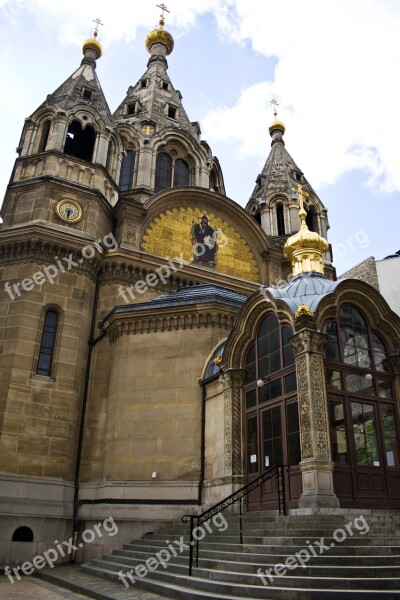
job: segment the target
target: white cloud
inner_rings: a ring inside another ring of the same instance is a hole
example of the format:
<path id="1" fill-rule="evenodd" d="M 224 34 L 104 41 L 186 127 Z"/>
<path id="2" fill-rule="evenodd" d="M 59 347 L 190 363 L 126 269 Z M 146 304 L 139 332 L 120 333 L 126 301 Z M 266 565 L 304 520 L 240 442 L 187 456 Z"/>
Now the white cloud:
<path id="1" fill-rule="evenodd" d="M 295 158 L 301 156 L 301 167 L 316 187 L 335 182 L 343 173 L 355 168 L 366 169 L 368 184 L 386 192 L 400 191 L 400 171 L 397 160 L 400 132 L 400 89 L 396 78 L 400 59 L 400 4 L 389 0 L 339 0 L 329 3 L 318 0 L 283 0 L 279 2 L 263 1 L 232 0 L 230 4 L 236 8 L 231 21 L 219 22 L 225 36 L 238 42 L 250 41 L 254 50 L 267 56 L 276 56 L 277 62 L 273 81 L 259 83 L 244 91 L 234 106 L 220 107 L 209 113 L 203 124 L 210 142 L 230 138 L 239 144 L 243 153 L 256 156 L 266 155 L 259 124 L 266 122 L 266 109 L 271 98 L 275 95 L 280 101 L 280 117 L 287 125 L 287 139 L 290 135 L 290 150 Z"/>

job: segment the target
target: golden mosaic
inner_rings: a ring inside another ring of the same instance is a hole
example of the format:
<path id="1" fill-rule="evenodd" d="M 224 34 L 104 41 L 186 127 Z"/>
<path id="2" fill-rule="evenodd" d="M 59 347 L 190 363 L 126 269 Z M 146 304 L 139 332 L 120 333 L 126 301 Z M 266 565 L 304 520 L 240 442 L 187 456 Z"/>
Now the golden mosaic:
<path id="1" fill-rule="evenodd" d="M 260 281 L 260 272 L 252 252 L 247 244 L 233 226 L 215 214 L 204 209 L 184 208 L 175 208 L 166 211 L 155 218 L 149 225 L 144 233 L 141 245 L 142 249 L 150 254 L 169 258 L 178 257 L 182 254 L 183 259 L 195 266 L 210 269 L 236 277 L 255 282 Z"/>

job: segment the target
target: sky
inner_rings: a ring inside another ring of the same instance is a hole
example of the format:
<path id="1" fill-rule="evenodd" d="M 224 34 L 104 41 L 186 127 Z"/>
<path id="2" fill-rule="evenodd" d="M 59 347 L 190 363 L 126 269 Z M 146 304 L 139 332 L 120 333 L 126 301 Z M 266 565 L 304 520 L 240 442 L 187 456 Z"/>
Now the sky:
<path id="1" fill-rule="evenodd" d="M 175 49 L 168 58 L 170 79 L 183 96 L 183 104 L 191 121 L 200 121 L 202 135 L 220 161 L 224 174 L 227 195 L 242 206 L 246 205 L 270 150 L 268 127 L 273 119 L 271 100 L 275 98 L 279 103 L 278 118 L 286 124 L 285 142 L 287 149 L 327 209 L 330 228 L 328 234 L 338 275 L 370 256 L 380 259 L 399 250 L 400 196 L 400 91 L 399 79 L 400 47 L 400 1 L 392 0 L 167 0 L 166 28 L 175 38 Z M 2 139 L 0 150 L 0 198 L 4 195 L 11 174 L 24 121 L 80 64 L 82 42 L 92 35 L 95 17 L 102 21 L 98 38 L 103 47 L 103 56 L 97 63 L 97 73 L 112 112 L 125 96 L 128 87 L 136 82 L 146 69 L 148 57 L 144 44 L 145 35 L 157 25 L 160 11 L 155 0 L 84 0 L 0 0 L 1 77 L 0 120 Z"/>

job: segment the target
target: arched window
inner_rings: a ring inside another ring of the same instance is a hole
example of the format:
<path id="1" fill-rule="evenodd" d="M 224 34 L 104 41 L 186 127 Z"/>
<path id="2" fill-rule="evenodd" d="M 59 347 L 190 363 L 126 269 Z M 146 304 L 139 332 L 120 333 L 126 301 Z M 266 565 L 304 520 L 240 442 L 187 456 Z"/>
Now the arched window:
<path id="1" fill-rule="evenodd" d="M 185 161 L 181 159 L 177 159 L 174 166 L 174 180 L 173 187 L 176 187 L 185 185 L 189 185 L 189 166 Z"/>
<path id="2" fill-rule="evenodd" d="M 283 206 L 280 202 L 276 207 L 276 211 L 277 227 L 278 235 L 283 235 L 286 233 L 285 232 L 284 211 Z"/>
<path id="3" fill-rule="evenodd" d="M 225 345 L 225 341 L 218 345 L 218 347 L 214 351 L 212 355 L 207 364 L 204 375 L 203 380 L 209 379 L 209 378 L 214 376 L 220 373 L 219 360 L 222 356 Z"/>
<path id="4" fill-rule="evenodd" d="M 19 542 L 32 542 L 34 538 L 33 532 L 32 529 L 26 526 L 19 526 L 14 532 L 12 537 L 12 541 Z"/>
<path id="5" fill-rule="evenodd" d="M 42 125 L 42 128 L 40 140 L 38 151 L 40 153 L 45 151 L 49 135 L 50 130 L 51 122 L 50 120 L 46 120 Z"/>
<path id="6" fill-rule="evenodd" d="M 78 121 L 74 120 L 70 125 L 67 132 L 64 150 L 64 154 L 88 161 L 92 161 L 96 135 L 95 131 L 91 125 L 86 125 L 84 130 Z"/>
<path id="7" fill-rule="evenodd" d="M 209 184 L 210 190 L 217 192 L 219 192 L 218 179 L 216 172 L 214 168 L 213 167 L 210 173 L 210 182 Z"/>
<path id="8" fill-rule="evenodd" d="M 175 157 L 177 153 L 176 150 L 171 150 L 171 155 L 166 152 L 160 152 L 157 157 L 156 163 L 155 180 L 155 192 L 174 187 L 189 185 L 190 173 L 188 164 L 182 159 L 173 160 L 172 155 Z"/>
<path id="9" fill-rule="evenodd" d="M 313 232 L 317 232 L 318 234 L 318 221 L 316 211 L 314 206 L 309 206 L 311 207 L 306 208 L 306 224 L 309 230 Z"/>
<path id="10" fill-rule="evenodd" d="M 391 480 L 386 470 L 399 469 L 400 465 L 395 397 L 393 376 L 385 370 L 385 360 L 388 356 L 386 346 L 382 339 L 371 327 L 367 319 L 358 308 L 350 304 L 342 304 L 338 310 L 336 319 L 331 319 L 325 322 L 322 330 L 328 339 L 325 348 L 325 362 L 331 437 L 332 459 L 337 465 L 334 476 L 337 485 L 338 495 L 353 494 L 355 498 L 374 492 L 385 478 L 389 489 L 392 485 Z M 355 471 L 355 481 L 347 475 L 351 465 Z M 357 487 L 358 476 L 363 478 L 363 491 Z M 373 469 L 373 481 L 368 474 L 368 469 Z M 344 485 L 345 481 L 352 481 L 354 485 L 353 490 L 349 484 Z M 388 488 L 389 499 L 392 493 Z"/>
<path id="11" fill-rule="evenodd" d="M 245 362 L 246 383 L 244 389 L 245 397 L 247 454 L 246 459 L 248 475 L 257 475 L 270 466 L 281 464 L 297 465 L 300 460 L 300 440 L 297 397 L 296 392 L 297 387 L 294 356 L 289 344 L 289 339 L 293 333 L 291 327 L 285 324 L 280 324 L 275 314 L 271 313 L 264 317 L 259 326 L 256 339 L 248 350 Z"/>
<path id="12" fill-rule="evenodd" d="M 39 375 L 50 376 L 51 372 L 54 352 L 57 329 L 58 321 L 58 313 L 52 309 L 46 311 L 39 354 L 38 363 L 36 373 Z"/>
<path id="13" fill-rule="evenodd" d="M 156 165 L 155 180 L 155 192 L 170 188 L 171 187 L 172 173 L 172 160 L 169 154 L 162 152 L 157 155 Z"/>
<path id="14" fill-rule="evenodd" d="M 122 161 L 119 184 L 121 191 L 126 191 L 132 188 L 132 184 L 134 169 L 135 157 L 135 153 L 130 150 L 123 159 Z"/>

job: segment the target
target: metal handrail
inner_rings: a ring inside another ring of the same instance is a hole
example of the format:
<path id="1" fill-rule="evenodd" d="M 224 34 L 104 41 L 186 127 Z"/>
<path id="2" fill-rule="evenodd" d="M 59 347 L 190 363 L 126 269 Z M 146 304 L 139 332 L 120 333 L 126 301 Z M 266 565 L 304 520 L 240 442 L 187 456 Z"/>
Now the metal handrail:
<path id="1" fill-rule="evenodd" d="M 226 508 L 241 500 L 253 490 L 275 476 L 277 476 L 278 490 L 278 503 L 279 515 L 287 515 L 284 472 L 285 468 L 289 473 L 290 467 L 286 465 L 275 465 L 248 483 L 238 490 L 199 515 L 184 515 L 181 520 L 185 523 L 190 519 L 190 529 L 189 544 L 190 548 L 189 555 L 189 576 L 192 576 L 192 569 L 198 567 L 199 549 L 199 538 L 193 535 L 195 529 Z M 240 502 L 239 524 L 240 536 L 240 543 L 243 544 L 242 517 L 242 503 Z"/>

